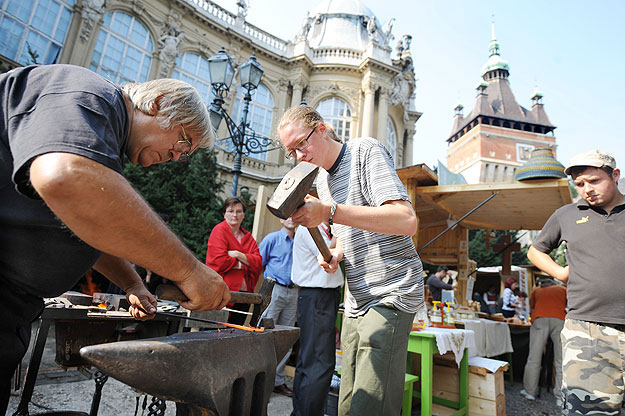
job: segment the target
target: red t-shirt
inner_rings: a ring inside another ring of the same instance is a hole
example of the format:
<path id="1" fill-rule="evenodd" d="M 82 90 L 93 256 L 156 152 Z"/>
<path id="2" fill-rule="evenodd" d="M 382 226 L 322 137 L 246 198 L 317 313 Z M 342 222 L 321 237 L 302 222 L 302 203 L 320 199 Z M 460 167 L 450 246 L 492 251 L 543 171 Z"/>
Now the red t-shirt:
<path id="1" fill-rule="evenodd" d="M 558 318 L 559 319 L 564 320 L 566 315 L 566 306 L 567 302 L 566 287 L 558 285 L 552 285 L 554 286 L 539 287 L 532 291 L 530 298 L 530 307 L 533 308 L 532 319 L 544 317 Z"/>

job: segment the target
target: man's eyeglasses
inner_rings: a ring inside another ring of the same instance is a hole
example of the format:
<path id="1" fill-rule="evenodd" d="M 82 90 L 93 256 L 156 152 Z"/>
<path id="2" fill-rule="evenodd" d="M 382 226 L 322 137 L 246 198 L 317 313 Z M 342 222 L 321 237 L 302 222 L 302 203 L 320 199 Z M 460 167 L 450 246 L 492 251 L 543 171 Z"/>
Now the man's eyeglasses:
<path id="1" fill-rule="evenodd" d="M 192 141 L 187 137 L 186 133 L 182 124 L 180 124 L 182 132 L 183 140 L 178 140 L 174 146 L 173 145 L 173 150 L 181 154 L 180 155 L 178 161 L 183 162 L 187 162 L 193 152 L 191 151 L 192 147 Z"/>
<path id="2" fill-rule="evenodd" d="M 315 126 L 308 135 L 295 146 L 292 150 L 288 151 L 287 150 L 286 157 L 289 159 L 295 159 L 297 150 L 302 151 L 306 149 L 309 145 L 309 140 L 312 135 L 315 131 L 317 126 Z"/>

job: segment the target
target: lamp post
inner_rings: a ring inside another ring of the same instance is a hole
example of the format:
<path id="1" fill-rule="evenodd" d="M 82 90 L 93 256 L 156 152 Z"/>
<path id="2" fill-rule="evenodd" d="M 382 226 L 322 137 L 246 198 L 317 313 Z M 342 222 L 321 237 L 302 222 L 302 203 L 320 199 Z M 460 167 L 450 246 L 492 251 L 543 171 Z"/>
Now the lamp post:
<path id="1" fill-rule="evenodd" d="M 280 148 L 271 139 L 254 131 L 249 125 L 247 121 L 249 106 L 253 93 L 260 83 L 263 71 L 254 54 L 244 64 L 239 67 L 239 73 L 240 83 L 245 92 L 240 123 L 237 125 L 223 108 L 224 100 L 228 93 L 234 77 L 235 69 L 229 56 L 222 47 L 220 51 L 208 59 L 209 71 L 213 93 L 215 97 L 209 108 L 210 117 L 213 127 L 217 130 L 223 118 L 225 122 L 230 136 L 216 141 L 216 146 L 228 153 L 235 155 L 233 170 L 233 180 L 231 196 L 236 196 L 242 164 L 242 155 L 256 154 Z"/>

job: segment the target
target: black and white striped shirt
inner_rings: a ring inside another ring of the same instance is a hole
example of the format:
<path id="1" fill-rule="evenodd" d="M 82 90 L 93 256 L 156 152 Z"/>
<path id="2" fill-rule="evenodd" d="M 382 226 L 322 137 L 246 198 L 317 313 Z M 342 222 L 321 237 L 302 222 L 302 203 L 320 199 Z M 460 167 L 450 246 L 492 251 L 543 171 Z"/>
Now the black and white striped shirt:
<path id="1" fill-rule="evenodd" d="M 362 316 L 371 307 L 381 303 L 391 304 L 401 311 L 412 313 L 416 312 L 418 317 L 424 317 L 426 313 L 423 287 L 422 264 L 410 236 L 389 235 L 371 232 L 348 226 L 335 224 L 336 234 L 344 249 L 345 261 L 345 271 L 347 283 L 345 298 L 345 312 L 348 317 Z M 410 199 L 395 170 L 391 155 L 377 140 L 370 138 L 359 138 L 350 140 L 329 172 L 321 169 L 317 179 L 317 188 L 320 199 L 346 205 L 379 207 L 388 201 Z"/>

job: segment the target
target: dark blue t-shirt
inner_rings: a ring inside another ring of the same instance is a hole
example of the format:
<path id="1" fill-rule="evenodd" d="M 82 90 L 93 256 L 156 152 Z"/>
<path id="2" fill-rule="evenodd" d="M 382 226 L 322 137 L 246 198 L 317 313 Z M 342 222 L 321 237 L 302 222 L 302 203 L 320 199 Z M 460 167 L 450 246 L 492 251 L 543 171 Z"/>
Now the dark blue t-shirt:
<path id="1" fill-rule="evenodd" d="M 84 68 L 70 65 L 47 65 L 18 68 L 0 76 L 0 290 L 14 289 L 39 297 L 57 296 L 71 288 L 98 259 L 101 253 L 80 240 L 59 220 L 38 196 L 29 182 L 29 166 L 36 157 L 51 152 L 73 153 L 96 161 L 123 175 L 123 156 L 128 138 L 129 117 L 120 88 L 93 72 Z"/>

